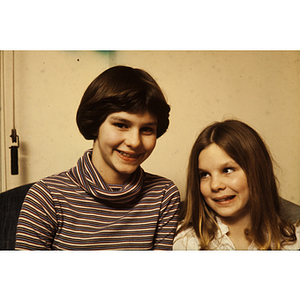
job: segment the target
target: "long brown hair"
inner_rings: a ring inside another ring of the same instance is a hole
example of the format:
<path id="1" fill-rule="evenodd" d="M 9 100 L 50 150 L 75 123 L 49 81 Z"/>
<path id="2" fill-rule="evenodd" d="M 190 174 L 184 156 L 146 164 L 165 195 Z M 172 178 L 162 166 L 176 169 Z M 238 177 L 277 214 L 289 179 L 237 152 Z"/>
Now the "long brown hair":
<path id="1" fill-rule="evenodd" d="M 182 223 L 178 233 L 189 227 L 193 228 L 199 240 L 201 249 L 207 249 L 208 245 L 215 237 L 218 228 L 213 211 L 205 202 L 200 190 L 200 178 L 198 168 L 198 159 L 200 152 L 213 143 L 214 143 L 224 150 L 230 157 L 236 161 L 244 171 L 248 180 L 250 204 L 249 206 L 251 218 L 251 228 L 245 230 L 245 234 L 254 242 L 259 249 L 281 249 L 284 243 L 296 241 L 295 228 L 290 222 L 283 219 L 280 210 L 280 204 L 276 178 L 274 174 L 272 158 L 270 153 L 267 147 L 257 132 L 245 123 L 237 120 L 227 120 L 222 122 L 216 122 L 204 129 L 197 138 L 192 148 L 189 160 L 187 181 L 186 198 L 182 212 Z"/>

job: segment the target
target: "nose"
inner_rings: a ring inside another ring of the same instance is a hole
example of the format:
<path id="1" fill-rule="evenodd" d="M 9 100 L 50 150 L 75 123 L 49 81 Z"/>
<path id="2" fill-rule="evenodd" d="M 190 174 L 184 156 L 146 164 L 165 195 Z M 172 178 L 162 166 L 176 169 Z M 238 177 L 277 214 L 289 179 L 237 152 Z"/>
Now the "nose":
<path id="1" fill-rule="evenodd" d="M 131 148 L 135 148 L 139 147 L 141 143 L 141 139 L 140 134 L 138 130 L 130 130 L 127 134 L 125 141 L 125 144 L 129 147 Z"/>
<path id="2" fill-rule="evenodd" d="M 224 182 L 220 176 L 212 176 L 211 181 L 211 190 L 214 191 L 224 190 L 226 187 L 226 186 Z"/>

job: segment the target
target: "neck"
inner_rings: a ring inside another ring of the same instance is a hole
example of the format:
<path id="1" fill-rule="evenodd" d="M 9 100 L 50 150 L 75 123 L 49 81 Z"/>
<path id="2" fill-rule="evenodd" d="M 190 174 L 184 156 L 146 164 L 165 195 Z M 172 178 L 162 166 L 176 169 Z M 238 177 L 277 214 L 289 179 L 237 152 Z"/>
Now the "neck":
<path id="1" fill-rule="evenodd" d="M 251 224 L 251 221 L 250 214 L 245 214 L 247 215 L 239 216 L 238 218 L 232 217 L 223 217 L 219 216 L 224 224 L 225 224 L 230 227 L 236 227 L 245 229 L 246 228 L 250 228 Z"/>
<path id="2" fill-rule="evenodd" d="M 245 216 L 243 219 L 235 220 L 234 221 L 227 218 L 221 218 L 223 223 L 229 227 L 231 233 L 232 232 L 240 232 L 244 233 L 244 230 L 247 228 L 251 229 L 251 221 L 250 216 Z"/>
<path id="3" fill-rule="evenodd" d="M 237 218 L 227 218 L 221 217 L 222 222 L 228 226 L 229 230 L 228 234 L 227 235 L 231 240 L 235 246 L 237 250 L 247 250 L 251 242 L 251 241 L 245 234 L 245 229 L 247 228 L 251 229 L 251 222 L 250 213 L 249 213 Z"/>

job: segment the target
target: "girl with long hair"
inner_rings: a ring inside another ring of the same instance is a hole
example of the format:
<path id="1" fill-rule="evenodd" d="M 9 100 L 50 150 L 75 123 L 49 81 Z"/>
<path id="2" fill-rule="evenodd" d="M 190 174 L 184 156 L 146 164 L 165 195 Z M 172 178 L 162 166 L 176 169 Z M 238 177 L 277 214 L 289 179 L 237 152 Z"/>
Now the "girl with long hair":
<path id="1" fill-rule="evenodd" d="M 222 122 L 216 122 L 204 129 L 197 138 L 191 151 L 188 168 L 186 197 L 181 214 L 181 219 L 173 245 L 173 250 L 259 250 L 300 249 L 300 228 L 283 218 L 281 213 L 280 202 L 271 156 L 264 142 L 257 132 L 245 123 L 237 120 L 227 120 Z"/>

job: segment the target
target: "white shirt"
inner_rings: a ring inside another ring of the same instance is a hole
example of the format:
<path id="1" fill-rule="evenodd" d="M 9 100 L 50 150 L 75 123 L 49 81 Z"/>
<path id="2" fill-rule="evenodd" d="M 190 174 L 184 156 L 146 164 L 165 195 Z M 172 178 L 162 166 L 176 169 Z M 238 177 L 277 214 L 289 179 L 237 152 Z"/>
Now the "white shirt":
<path id="1" fill-rule="evenodd" d="M 199 241 L 193 229 L 192 228 L 188 228 L 177 235 L 174 240 L 173 246 L 173 250 L 200 250 L 200 246 Z M 211 250 L 236 250 L 235 246 L 230 239 L 227 234 L 229 230 L 228 226 L 223 223 L 220 218 L 216 217 L 216 220 L 220 229 L 217 233 L 215 239 L 209 244 L 208 249 Z M 296 229 L 297 241 L 293 244 L 289 244 L 284 246 L 284 250 L 300 250 L 300 225 Z M 252 241 L 247 250 L 258 250 L 257 246 L 253 242 Z"/>

